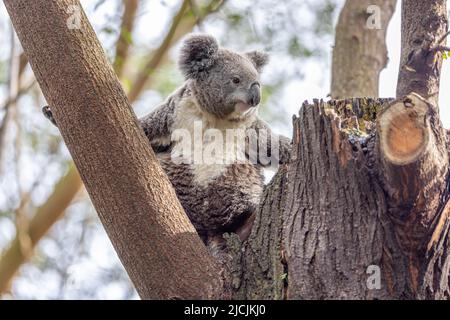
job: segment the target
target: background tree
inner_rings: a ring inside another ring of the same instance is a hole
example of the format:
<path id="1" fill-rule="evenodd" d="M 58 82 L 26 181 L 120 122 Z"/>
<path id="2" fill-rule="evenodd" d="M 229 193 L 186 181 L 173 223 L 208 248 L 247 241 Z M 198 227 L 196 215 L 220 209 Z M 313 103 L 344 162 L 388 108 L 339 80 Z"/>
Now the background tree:
<path id="1" fill-rule="evenodd" d="M 336 27 L 335 44 L 333 49 L 331 95 L 334 99 L 350 97 L 378 97 L 380 72 L 387 66 L 388 54 L 386 43 L 387 28 L 394 12 L 397 1 L 393 0 L 366 1 L 348 0 L 342 9 Z"/>

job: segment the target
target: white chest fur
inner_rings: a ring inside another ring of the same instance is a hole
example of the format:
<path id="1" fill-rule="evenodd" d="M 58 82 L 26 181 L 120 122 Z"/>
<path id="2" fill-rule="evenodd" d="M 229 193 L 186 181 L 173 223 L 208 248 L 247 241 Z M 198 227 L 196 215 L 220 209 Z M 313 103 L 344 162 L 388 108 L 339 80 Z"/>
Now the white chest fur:
<path id="1" fill-rule="evenodd" d="M 247 161 L 245 157 L 245 129 L 250 125 L 254 118 L 251 116 L 242 121 L 231 121 L 224 119 L 220 119 L 201 110 L 193 97 L 186 97 L 181 100 L 175 111 L 171 139 L 174 143 L 171 156 L 173 161 L 190 165 L 192 169 L 196 183 L 200 185 L 206 186 L 215 178 L 223 174 L 229 165 L 233 163 Z M 256 109 L 251 111 L 257 113 Z"/>

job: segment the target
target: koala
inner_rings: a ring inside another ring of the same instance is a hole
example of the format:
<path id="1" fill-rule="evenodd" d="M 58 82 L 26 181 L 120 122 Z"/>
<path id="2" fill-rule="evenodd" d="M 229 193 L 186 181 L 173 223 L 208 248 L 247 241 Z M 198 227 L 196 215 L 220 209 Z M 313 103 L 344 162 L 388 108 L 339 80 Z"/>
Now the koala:
<path id="1" fill-rule="evenodd" d="M 204 242 L 208 236 L 228 232 L 237 232 L 242 240 L 248 236 L 254 215 L 264 188 L 263 167 L 269 165 L 258 157 L 252 159 L 250 155 L 259 155 L 263 148 L 271 158 L 271 163 L 286 163 L 289 158 L 291 144 L 290 139 L 273 134 L 268 125 L 258 117 L 258 109 L 261 99 L 260 73 L 268 61 L 268 54 L 257 51 L 239 53 L 220 47 L 215 38 L 209 35 L 195 34 L 189 36 L 184 40 L 179 57 L 179 67 L 185 78 L 184 84 L 170 95 L 167 99 L 152 112 L 138 120 L 161 164 L 167 174 L 186 213 Z M 44 107 L 44 114 L 56 125 L 49 108 Z M 244 143 L 240 151 L 233 143 L 240 138 Z M 231 133 L 236 135 L 230 139 L 224 138 Z M 245 156 L 238 159 L 239 152 Z"/>

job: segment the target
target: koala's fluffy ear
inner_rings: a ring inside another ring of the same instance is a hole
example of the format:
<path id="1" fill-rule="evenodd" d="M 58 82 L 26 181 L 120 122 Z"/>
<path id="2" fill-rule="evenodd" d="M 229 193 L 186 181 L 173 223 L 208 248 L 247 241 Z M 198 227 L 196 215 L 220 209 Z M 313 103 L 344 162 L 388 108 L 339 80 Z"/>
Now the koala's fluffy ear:
<path id="1" fill-rule="evenodd" d="M 209 35 L 204 35 L 198 34 L 189 36 L 184 42 L 181 49 L 179 61 L 179 65 L 180 69 L 186 78 L 196 78 L 200 77 L 202 73 L 212 67 L 215 61 L 219 48 L 219 46 L 215 38 Z"/>
<path id="2" fill-rule="evenodd" d="M 259 51 L 251 51 L 244 54 L 251 60 L 258 72 L 261 72 L 264 66 L 268 63 L 269 59 L 269 55 L 267 53 Z"/>

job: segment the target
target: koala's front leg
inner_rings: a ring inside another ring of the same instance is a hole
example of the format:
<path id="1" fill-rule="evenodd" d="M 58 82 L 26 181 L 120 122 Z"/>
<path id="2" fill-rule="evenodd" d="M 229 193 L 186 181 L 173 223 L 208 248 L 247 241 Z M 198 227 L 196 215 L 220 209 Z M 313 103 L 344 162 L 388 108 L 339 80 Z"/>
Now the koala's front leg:
<path id="1" fill-rule="evenodd" d="M 51 121 L 51 123 L 57 126 L 56 122 L 53 116 L 52 112 L 50 108 L 50 106 L 44 106 L 42 109 L 42 111 L 45 117 Z"/>
<path id="2" fill-rule="evenodd" d="M 256 131 L 257 136 L 257 140 L 256 150 L 252 150 L 253 154 L 258 156 L 258 163 L 264 166 L 269 166 L 274 163 L 279 164 L 286 164 L 289 160 L 291 152 L 292 147 L 292 143 L 290 139 L 284 136 L 273 133 L 269 126 L 261 119 L 257 119 L 250 128 Z M 271 161 L 269 164 L 261 162 L 260 154 L 260 148 L 263 141 L 266 143 L 266 148 L 267 156 L 269 156 Z M 272 145 L 272 143 L 278 143 L 278 152 L 275 152 L 276 150 L 275 146 Z"/>
<path id="3" fill-rule="evenodd" d="M 158 151 L 159 147 L 165 144 L 170 144 L 170 127 L 173 121 L 173 116 L 174 104 L 171 98 L 167 102 L 161 105 L 148 115 L 140 119 L 139 118 L 139 123 L 147 137 L 151 143 L 155 151 Z M 45 106 L 42 108 L 42 112 L 46 118 L 50 120 L 53 125 L 58 126 L 51 110 L 50 106 Z"/>
<path id="4" fill-rule="evenodd" d="M 155 152 L 162 152 L 170 146 L 171 140 L 171 134 L 172 126 L 174 119 L 174 115 L 175 103 L 170 97 L 168 101 L 158 107 L 152 112 L 143 118 L 139 119 L 139 122 L 152 146 Z"/>

